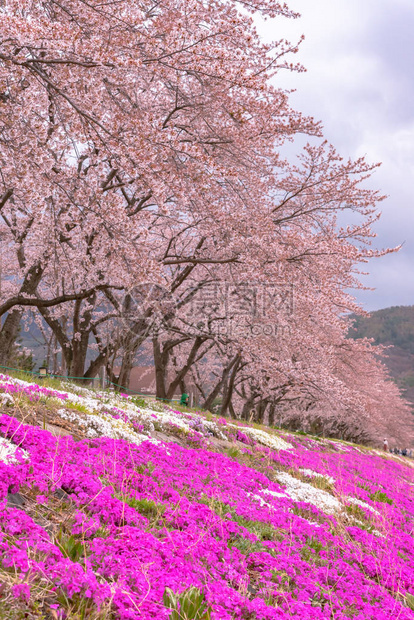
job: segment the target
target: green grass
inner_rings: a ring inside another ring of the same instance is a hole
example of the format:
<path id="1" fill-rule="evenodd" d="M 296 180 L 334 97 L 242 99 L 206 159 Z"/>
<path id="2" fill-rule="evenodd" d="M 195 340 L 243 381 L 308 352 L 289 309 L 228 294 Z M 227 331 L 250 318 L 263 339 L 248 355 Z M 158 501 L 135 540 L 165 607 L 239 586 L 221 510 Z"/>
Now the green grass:
<path id="1" fill-rule="evenodd" d="M 149 520 L 149 528 L 154 528 L 163 525 L 163 516 L 168 507 L 162 503 L 158 503 L 152 500 L 144 499 L 138 499 L 121 494 L 116 493 L 115 496 L 143 516 Z"/>
<path id="2" fill-rule="evenodd" d="M 59 548 L 64 556 L 69 559 L 73 562 L 78 562 L 86 556 L 87 552 L 85 544 L 80 540 L 71 535 L 67 534 L 61 529 L 55 537 L 55 543 Z"/>
<path id="3" fill-rule="evenodd" d="M 229 457 L 236 460 L 240 457 L 242 453 L 241 452 L 238 448 L 234 447 L 229 447 L 231 448 L 226 448 L 225 452 L 226 452 Z"/>
<path id="4" fill-rule="evenodd" d="M 85 414 L 93 414 L 94 412 L 89 408 L 79 403 L 75 403 L 68 401 L 64 401 L 64 407 L 68 409 L 75 410 Z"/>
<path id="5" fill-rule="evenodd" d="M 329 551 L 329 547 L 324 546 L 319 540 L 313 537 L 308 537 L 305 545 L 300 549 L 300 553 L 302 560 L 320 565 L 326 565 L 328 562 L 326 558 L 322 558 L 320 554 L 322 550 L 323 551 Z"/>
<path id="6" fill-rule="evenodd" d="M 410 594 L 407 594 L 405 598 L 405 600 L 406 606 L 410 609 L 414 611 L 414 596 Z"/>
<path id="7" fill-rule="evenodd" d="M 63 378 L 61 379 L 48 376 L 42 377 L 37 373 L 30 372 L 22 370 L 4 370 L 0 368 L 0 373 L 3 373 L 13 378 L 25 381 L 30 383 L 34 383 L 42 386 L 57 390 L 63 390 L 62 385 L 62 381 L 66 380 Z"/>
<path id="8" fill-rule="evenodd" d="M 388 503 L 386 504 L 392 505 L 393 504 L 393 500 L 387 496 L 384 492 L 377 490 L 376 492 L 369 495 L 369 496 L 371 500 L 383 503 Z"/>
<path id="9" fill-rule="evenodd" d="M 212 611 L 205 599 L 205 594 L 196 587 L 191 587 L 180 594 L 176 594 L 169 588 L 165 589 L 163 597 L 164 606 L 171 611 L 169 618 L 172 620 L 210 620 Z"/>
<path id="10" fill-rule="evenodd" d="M 147 400 L 145 398 L 141 397 L 130 397 L 130 399 L 129 399 L 136 407 L 145 409 L 148 408 L 149 408 L 149 404 Z"/>
<path id="11" fill-rule="evenodd" d="M 354 504 L 350 504 L 345 506 L 345 510 L 347 514 L 363 522 L 367 522 L 367 518 L 363 509 L 359 506 Z"/>
<path id="12" fill-rule="evenodd" d="M 43 604 L 36 602 L 30 602 L 30 604 L 15 599 L 11 593 L 3 599 L 4 595 L 1 591 L 0 596 L 3 598 L 0 601 L 0 620 L 47 620 L 51 617 L 48 613 L 46 616 L 42 610 Z"/>
<path id="13" fill-rule="evenodd" d="M 148 463 L 144 463 L 136 466 L 135 469 L 137 472 L 141 474 L 150 476 L 155 469 L 155 465 L 150 461 Z"/>
<path id="14" fill-rule="evenodd" d="M 282 530 L 277 530 L 270 524 L 262 521 L 250 520 L 238 514 L 233 506 L 227 504 L 216 498 L 203 495 L 198 501 L 208 506 L 220 517 L 224 519 L 230 518 L 244 528 L 257 537 L 258 541 L 250 541 L 239 535 L 233 540 L 229 542 L 229 547 L 236 547 L 245 554 L 255 551 L 263 551 L 262 541 L 280 541 L 285 539 L 287 534 Z M 264 548 L 269 552 L 269 548 Z"/>

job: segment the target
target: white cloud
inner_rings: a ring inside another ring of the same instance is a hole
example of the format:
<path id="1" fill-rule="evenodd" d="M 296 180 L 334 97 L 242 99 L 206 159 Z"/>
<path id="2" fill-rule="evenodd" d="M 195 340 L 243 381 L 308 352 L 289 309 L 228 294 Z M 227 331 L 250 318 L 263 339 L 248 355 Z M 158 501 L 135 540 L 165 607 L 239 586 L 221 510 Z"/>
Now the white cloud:
<path id="1" fill-rule="evenodd" d="M 411 275 L 414 267 L 414 193 L 411 187 L 414 169 L 414 73 L 412 65 L 414 54 L 414 0 L 294 0 L 288 5 L 302 14 L 301 19 L 259 23 L 259 31 L 267 40 L 281 38 L 297 41 L 302 33 L 306 37 L 295 60 L 300 62 L 308 69 L 306 74 L 281 73 L 276 79 L 279 86 L 297 89 L 291 98 L 293 106 L 323 123 L 325 136 L 345 158 L 366 155 L 368 162 L 384 162 L 370 182 L 370 186 L 389 196 L 381 205 L 383 216 L 376 228 L 377 235 L 375 247 L 393 247 L 405 241 L 403 249 L 398 253 L 370 263 L 371 275 L 363 281 L 377 288 L 376 292 L 356 294 L 368 309 L 414 303 L 414 279 Z"/>

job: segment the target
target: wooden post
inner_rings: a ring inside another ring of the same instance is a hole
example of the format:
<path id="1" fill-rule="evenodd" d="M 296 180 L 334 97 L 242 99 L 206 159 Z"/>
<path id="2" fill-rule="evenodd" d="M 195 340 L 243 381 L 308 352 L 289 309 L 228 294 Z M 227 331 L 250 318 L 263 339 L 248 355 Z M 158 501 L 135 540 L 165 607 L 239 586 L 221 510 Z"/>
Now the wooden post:
<path id="1" fill-rule="evenodd" d="M 106 370 L 105 366 L 102 366 L 101 373 L 101 389 L 105 389 L 106 387 Z"/>

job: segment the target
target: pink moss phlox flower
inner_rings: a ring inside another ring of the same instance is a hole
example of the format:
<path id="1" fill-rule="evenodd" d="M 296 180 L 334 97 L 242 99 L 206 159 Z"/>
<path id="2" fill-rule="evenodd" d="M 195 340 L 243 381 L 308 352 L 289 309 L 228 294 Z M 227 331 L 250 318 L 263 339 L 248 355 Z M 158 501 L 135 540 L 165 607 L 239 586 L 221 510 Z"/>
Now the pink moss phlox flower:
<path id="1" fill-rule="evenodd" d="M 12 586 L 11 591 L 14 597 L 17 599 L 24 600 L 22 601 L 28 602 L 30 598 L 30 588 L 27 583 L 23 583 L 19 584 L 16 584 Z"/>
<path id="2" fill-rule="evenodd" d="M 169 620 L 170 613 L 162 603 L 165 587 L 181 593 L 193 585 L 204 592 L 212 610 L 212 620 L 286 620 L 295 617 L 308 620 L 345 620 L 351 617 L 361 620 L 414 620 L 414 612 L 404 602 L 406 595 L 414 595 L 414 500 L 413 495 L 414 471 L 398 462 L 353 449 L 341 451 L 305 437 L 295 439 L 295 451 L 277 451 L 255 445 L 244 448 L 246 464 L 211 450 L 198 417 L 188 436 L 192 446 L 144 442 L 139 446 L 106 437 L 76 441 L 71 437 L 53 437 L 48 431 L 25 425 L 4 414 L 0 416 L 0 432 L 27 452 L 31 459 L 12 464 L 0 463 L 0 554 L 4 569 L 17 571 L 22 576 L 30 570 L 31 579 L 41 579 L 65 599 L 80 597 L 99 608 L 112 601 L 114 617 L 120 620 Z M 5 506 L 7 494 L 24 488 L 49 500 L 62 489 L 68 494 L 66 502 L 73 505 L 69 535 L 82 545 L 82 554 L 72 560 L 55 538 L 20 509 Z M 332 492 L 343 502 L 345 527 L 335 515 L 326 515 L 321 506 L 294 500 L 277 478 L 278 473 L 303 469 L 332 478 Z M 249 453 L 260 466 L 260 471 L 249 465 Z M 355 498 L 363 504 L 352 504 L 348 498 Z"/>

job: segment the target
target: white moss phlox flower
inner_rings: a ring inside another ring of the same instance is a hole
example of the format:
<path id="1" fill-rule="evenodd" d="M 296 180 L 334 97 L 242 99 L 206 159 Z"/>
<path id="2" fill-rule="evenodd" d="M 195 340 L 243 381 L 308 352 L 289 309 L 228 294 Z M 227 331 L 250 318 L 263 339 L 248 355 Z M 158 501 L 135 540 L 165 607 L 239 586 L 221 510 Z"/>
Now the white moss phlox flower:
<path id="1" fill-rule="evenodd" d="M 14 400 L 12 396 L 10 394 L 4 393 L 0 393 L 0 401 L 1 401 L 3 405 L 12 405 L 14 404 Z"/>
<path id="2" fill-rule="evenodd" d="M 306 476 L 311 478 L 316 477 L 322 477 L 326 479 L 329 483 L 334 484 L 336 480 L 332 477 L 328 475 L 319 473 L 307 468 L 302 468 L 298 470 L 300 471 L 299 472 Z"/>
<path id="3" fill-rule="evenodd" d="M 347 497 L 345 501 L 352 504 L 357 505 L 374 513 L 378 515 L 380 515 L 379 511 L 375 509 L 375 508 L 363 501 L 353 497 Z"/>
<path id="4" fill-rule="evenodd" d="M 101 412 L 94 414 L 86 414 L 80 415 L 74 411 L 70 411 L 63 409 L 59 409 L 57 413 L 62 418 L 86 427 L 86 436 L 91 438 L 98 437 L 108 437 L 116 439 L 122 439 L 138 445 L 145 441 L 150 441 L 154 443 L 158 443 L 158 441 L 142 434 L 137 433 L 125 422 L 121 419 L 116 419 L 109 415 Z"/>
<path id="5" fill-rule="evenodd" d="M 277 475 L 277 479 L 285 488 L 286 494 L 295 501 L 306 502 L 315 506 L 328 514 L 334 514 L 342 510 L 342 505 L 337 498 L 323 490 L 315 488 L 315 487 L 308 483 L 303 482 L 285 472 L 279 472 Z"/>
<path id="6" fill-rule="evenodd" d="M 20 462 L 14 457 L 18 449 L 22 455 L 24 459 L 29 459 L 29 454 L 24 449 L 20 448 L 14 444 L 9 440 L 5 438 L 0 438 L 0 461 L 5 463 L 14 464 Z"/>
<path id="7" fill-rule="evenodd" d="M 280 437 L 261 430 L 261 429 L 252 428 L 248 427 L 240 427 L 236 425 L 229 423 L 228 426 L 235 428 L 245 434 L 249 436 L 254 440 L 272 449 L 277 450 L 288 450 L 293 449 L 293 446 Z"/>

